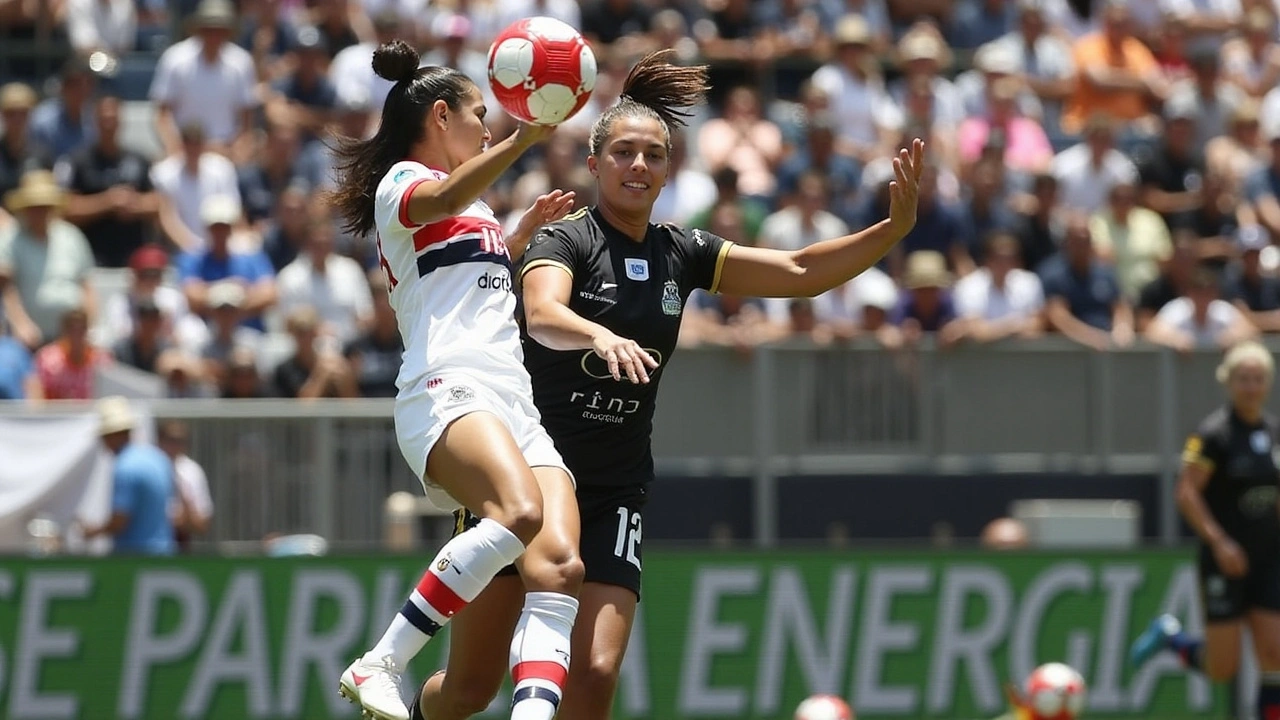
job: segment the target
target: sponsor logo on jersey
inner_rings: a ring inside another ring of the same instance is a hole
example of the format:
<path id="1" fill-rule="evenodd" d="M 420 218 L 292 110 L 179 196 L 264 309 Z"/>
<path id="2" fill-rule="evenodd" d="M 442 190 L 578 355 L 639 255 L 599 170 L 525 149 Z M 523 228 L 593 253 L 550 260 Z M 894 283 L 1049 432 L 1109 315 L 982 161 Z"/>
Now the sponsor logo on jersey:
<path id="1" fill-rule="evenodd" d="M 625 273 L 628 278 L 635 281 L 647 281 L 649 278 L 649 265 L 646 259 L 627 258 L 625 261 Z"/>
<path id="2" fill-rule="evenodd" d="M 510 274 L 505 272 L 491 274 L 486 273 L 477 278 L 477 287 L 481 289 L 508 292 L 512 291 L 512 280 Z"/>
<path id="3" fill-rule="evenodd" d="M 682 308 L 682 302 L 680 297 L 678 284 L 674 281 L 669 280 L 664 283 L 662 294 L 661 303 L 664 314 L 672 316 L 680 316 Z"/>
<path id="4" fill-rule="evenodd" d="M 707 242 L 701 230 L 697 229 L 693 229 L 691 233 L 692 238 L 698 246 L 705 246 Z"/>
<path id="5" fill-rule="evenodd" d="M 443 378 L 436 377 L 428 379 L 427 384 L 427 389 L 434 389 L 438 387 L 444 383 Z"/>
<path id="6" fill-rule="evenodd" d="M 1205 591 L 1208 595 L 1216 598 L 1225 594 L 1226 588 L 1226 582 L 1224 577 L 1219 575 L 1211 575 L 1206 578 L 1205 585 Z"/>
<path id="7" fill-rule="evenodd" d="M 1246 517 L 1260 518 L 1276 512 L 1277 497 L 1280 492 L 1275 486 L 1264 486 L 1252 487 L 1239 498 L 1239 508 Z"/>
<path id="8" fill-rule="evenodd" d="M 616 304 L 616 300 L 602 295 L 585 290 L 581 290 L 578 294 L 582 298 L 586 300 L 603 303 L 611 305 Z"/>
<path id="9" fill-rule="evenodd" d="M 393 184 L 398 184 L 401 182 L 414 176 L 415 172 L 411 169 L 406 168 L 399 171 L 393 176 Z"/>
<path id="10" fill-rule="evenodd" d="M 455 403 L 465 402 L 474 398 L 474 391 L 469 387 L 461 385 L 452 386 L 448 391 L 448 401 Z"/>
<path id="11" fill-rule="evenodd" d="M 1261 454 L 1267 453 L 1271 448 L 1271 438 L 1269 434 L 1266 430 L 1257 430 L 1251 434 L 1250 439 L 1251 446 L 1256 453 Z"/>
<path id="12" fill-rule="evenodd" d="M 626 416 L 631 415 L 639 411 L 641 404 L 639 400 L 607 396 L 597 390 L 589 394 L 578 392 L 571 392 L 570 403 L 584 407 L 581 416 L 584 419 L 613 424 L 624 424 Z"/>

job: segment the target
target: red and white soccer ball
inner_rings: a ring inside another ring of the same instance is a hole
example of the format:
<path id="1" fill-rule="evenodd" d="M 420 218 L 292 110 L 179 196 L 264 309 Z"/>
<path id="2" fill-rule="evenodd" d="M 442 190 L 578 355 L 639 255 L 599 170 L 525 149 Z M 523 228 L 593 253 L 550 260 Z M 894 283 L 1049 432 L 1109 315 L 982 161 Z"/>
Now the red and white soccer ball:
<path id="1" fill-rule="evenodd" d="M 803 701 L 795 711 L 794 720 L 855 720 L 855 716 L 851 707 L 842 699 L 836 696 L 823 694 L 811 696 Z"/>
<path id="2" fill-rule="evenodd" d="M 524 122 L 542 125 L 559 124 L 575 114 L 586 104 L 596 84 L 597 64 L 592 50 L 580 33 L 569 25 L 550 17 L 533 17 L 516 21 L 497 35 L 489 51 L 488 72 L 491 88 L 497 100 L 510 115 Z"/>
<path id="3" fill-rule="evenodd" d="M 1075 670 L 1069 666 L 1061 663 L 1049 663 L 1036 668 L 1027 679 L 1025 686 L 1025 702 L 1033 720 L 1075 720 L 1084 709 L 1086 698 L 1086 689 L 1083 677 Z"/>

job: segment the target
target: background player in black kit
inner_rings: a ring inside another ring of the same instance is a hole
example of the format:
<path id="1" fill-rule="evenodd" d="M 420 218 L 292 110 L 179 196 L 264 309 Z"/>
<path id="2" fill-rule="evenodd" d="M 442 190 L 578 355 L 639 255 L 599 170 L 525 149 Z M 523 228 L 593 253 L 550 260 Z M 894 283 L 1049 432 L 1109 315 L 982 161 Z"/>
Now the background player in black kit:
<path id="1" fill-rule="evenodd" d="M 651 447 L 652 420 L 660 373 L 675 349 L 684 302 L 694 289 L 757 297 L 811 297 L 845 282 L 875 263 L 914 226 L 924 146 L 920 139 L 894 159 L 890 217 L 861 232 L 789 252 L 739 246 L 705 231 L 649 223 L 651 210 L 666 180 L 671 128 L 688 115 L 672 109 L 698 105 L 706 89 L 706 68 L 669 65 L 661 52 L 642 59 L 626 79 L 621 99 L 597 120 L 590 137 L 589 169 L 596 176 L 599 203 L 544 228 L 526 250 L 521 271 L 526 359 L 543 425 L 577 478 L 585 581 L 572 638 L 572 663 L 558 720 L 605 720 L 608 716 L 640 592 L 642 511 L 654 469 Z M 524 594 L 518 576 L 501 577 L 453 621 L 448 671 L 428 678 L 415 705 L 429 720 L 460 720 L 482 711 L 498 691 L 507 668 L 507 649 Z"/>
<path id="2" fill-rule="evenodd" d="M 1259 720 L 1280 720 L 1280 473 L 1273 455 L 1280 435 L 1280 423 L 1264 410 L 1274 375 L 1274 361 L 1268 349 L 1255 342 L 1245 342 L 1230 349 L 1216 375 L 1227 388 L 1230 403 L 1209 415 L 1185 444 L 1177 497 L 1184 518 L 1200 538 L 1199 579 L 1206 629 L 1203 639 L 1184 634 L 1178 619 L 1167 614 L 1156 619 L 1132 645 L 1131 661 L 1140 666 L 1164 649 L 1176 652 L 1186 668 L 1201 671 L 1213 681 L 1225 681 L 1235 677 L 1241 652 L 1241 628 L 1247 621 L 1262 677 L 1257 698 Z"/>

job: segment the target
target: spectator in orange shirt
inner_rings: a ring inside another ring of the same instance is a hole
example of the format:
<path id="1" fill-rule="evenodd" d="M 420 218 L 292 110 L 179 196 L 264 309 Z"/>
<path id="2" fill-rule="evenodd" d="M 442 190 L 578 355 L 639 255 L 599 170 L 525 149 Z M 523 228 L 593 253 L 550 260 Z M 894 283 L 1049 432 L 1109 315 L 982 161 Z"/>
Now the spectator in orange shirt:
<path id="1" fill-rule="evenodd" d="M 69 311 L 63 316 L 61 336 L 37 352 L 34 361 L 42 397 L 49 400 L 86 400 L 93 398 L 94 376 L 97 367 L 112 362 L 109 353 L 90 344 L 88 337 L 88 317 L 85 311 L 77 308 Z"/>
<path id="2" fill-rule="evenodd" d="M 1088 116 L 1101 112 L 1127 122 L 1150 120 L 1147 127 L 1138 127 L 1138 131 L 1155 131 L 1151 110 L 1151 101 L 1162 102 L 1167 94 L 1167 85 L 1156 59 L 1143 43 L 1132 33 L 1128 7 L 1120 0 L 1109 0 L 1105 8 L 1100 31 L 1086 36 L 1077 41 L 1074 50 L 1074 59 L 1078 72 L 1076 90 L 1069 99 L 1063 121 L 1063 129 L 1070 133 L 1080 133 Z"/>

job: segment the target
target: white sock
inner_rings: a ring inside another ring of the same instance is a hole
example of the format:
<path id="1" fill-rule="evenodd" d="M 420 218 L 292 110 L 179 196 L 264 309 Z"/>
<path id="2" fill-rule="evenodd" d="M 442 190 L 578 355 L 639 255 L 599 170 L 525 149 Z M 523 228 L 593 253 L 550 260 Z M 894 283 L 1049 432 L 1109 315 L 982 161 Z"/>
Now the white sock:
<path id="1" fill-rule="evenodd" d="M 525 550 L 524 544 L 500 523 L 487 518 L 447 542 L 432 562 L 402 608 L 395 617 L 386 632 L 368 655 L 379 660 L 389 656 L 403 669 L 449 619 L 480 593 L 500 570 L 515 561 Z"/>
<path id="2" fill-rule="evenodd" d="M 579 605 L 577 598 L 554 592 L 529 592 L 511 647 L 512 678 L 515 684 L 510 720 L 553 720 L 560 702 L 570 663 L 570 636 Z"/>

